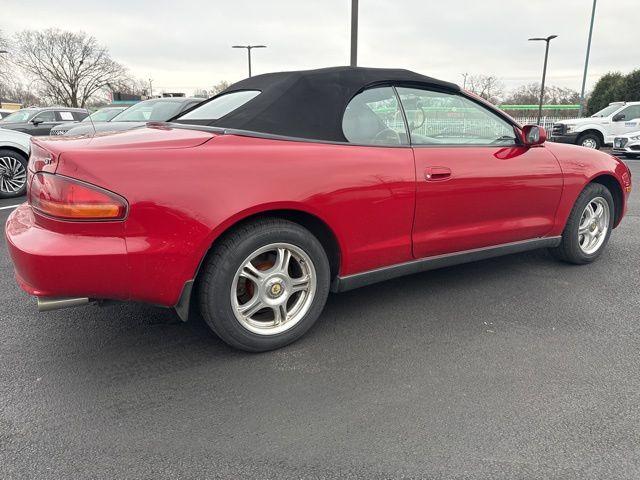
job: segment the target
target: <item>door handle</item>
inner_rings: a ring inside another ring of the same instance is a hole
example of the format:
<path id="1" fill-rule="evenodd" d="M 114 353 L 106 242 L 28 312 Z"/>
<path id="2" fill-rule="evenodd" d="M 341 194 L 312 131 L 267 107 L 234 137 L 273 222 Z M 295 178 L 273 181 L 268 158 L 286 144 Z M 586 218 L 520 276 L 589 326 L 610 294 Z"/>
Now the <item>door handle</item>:
<path id="1" fill-rule="evenodd" d="M 450 178 L 452 173 L 450 169 L 446 167 L 438 166 L 430 167 L 425 169 L 425 179 L 428 181 L 439 181 L 446 180 Z"/>

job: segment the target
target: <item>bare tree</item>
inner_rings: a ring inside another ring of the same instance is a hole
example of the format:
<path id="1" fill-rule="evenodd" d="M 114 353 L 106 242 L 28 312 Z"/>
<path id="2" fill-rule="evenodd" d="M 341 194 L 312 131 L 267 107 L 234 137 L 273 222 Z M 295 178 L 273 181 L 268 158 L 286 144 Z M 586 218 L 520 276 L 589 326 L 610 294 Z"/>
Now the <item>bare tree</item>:
<path id="1" fill-rule="evenodd" d="M 209 90 L 202 88 L 197 89 L 193 91 L 193 96 L 197 97 L 206 98 L 212 97 L 225 90 L 232 84 L 224 79 L 216 84 Z"/>
<path id="2" fill-rule="evenodd" d="M 482 75 L 468 75 L 466 78 L 466 84 L 467 90 L 472 92 L 481 97 L 493 103 L 498 103 L 500 100 L 504 92 L 504 85 L 496 76 Z"/>
<path id="3" fill-rule="evenodd" d="M 20 103 L 25 107 L 34 106 L 46 106 L 47 102 L 37 95 L 35 94 L 33 89 L 26 86 L 18 80 L 10 79 L 7 81 L 0 81 L 0 98 L 2 98 Z"/>
<path id="4" fill-rule="evenodd" d="M 504 99 L 504 103 L 518 105 L 535 105 L 539 103 L 540 93 L 540 82 L 534 82 L 529 84 L 521 86 L 515 89 Z M 556 86 L 546 86 L 543 102 L 545 104 L 578 104 L 580 96 L 578 92 L 569 88 L 565 88 Z"/>
<path id="5" fill-rule="evenodd" d="M 72 107 L 84 107 L 90 99 L 104 89 L 126 77 L 126 69 L 111 58 L 106 48 L 98 44 L 95 38 L 83 32 L 77 33 L 61 31 L 55 28 L 42 31 L 23 31 L 16 36 L 15 63 L 26 73 L 34 78 L 42 95 L 57 103 Z"/>
<path id="6" fill-rule="evenodd" d="M 231 84 L 231 83 L 225 80 L 222 80 L 213 86 L 213 87 L 209 92 L 210 96 L 213 96 L 227 89 Z"/>
<path id="7" fill-rule="evenodd" d="M 7 56 L 9 54 L 3 53 L 5 54 L 0 54 L 0 89 L 9 81 L 10 76 L 9 71 L 10 71 L 9 62 Z M 7 50 L 9 49 L 9 41 L 0 29 L 0 51 Z"/>

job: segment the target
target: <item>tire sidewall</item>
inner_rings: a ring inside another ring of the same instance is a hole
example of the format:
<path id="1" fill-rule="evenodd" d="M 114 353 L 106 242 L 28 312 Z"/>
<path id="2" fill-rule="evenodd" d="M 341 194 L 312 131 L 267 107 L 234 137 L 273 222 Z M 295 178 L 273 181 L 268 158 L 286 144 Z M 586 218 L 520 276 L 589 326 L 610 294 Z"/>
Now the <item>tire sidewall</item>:
<path id="1" fill-rule="evenodd" d="M 329 292 L 330 272 L 328 259 L 319 241 L 309 232 L 303 228 L 290 222 L 286 222 L 286 228 L 258 231 L 254 234 L 240 239 L 233 251 L 228 252 L 216 266 L 210 286 L 214 290 L 208 292 L 209 310 L 213 318 L 204 317 L 212 330 L 230 344 L 248 351 L 265 351 L 285 346 L 302 336 L 316 321 L 323 309 Z M 313 302 L 305 316 L 291 329 L 276 335 L 260 335 L 252 332 L 243 327 L 234 315 L 231 299 L 231 286 L 235 275 L 242 262 L 259 248 L 272 243 L 288 243 L 304 250 L 313 262 L 317 277 L 315 294 Z"/>
<path id="2" fill-rule="evenodd" d="M 17 160 L 22 164 L 26 171 L 28 167 L 28 161 L 26 157 L 12 150 L 0 149 L 0 157 L 11 157 Z M 20 196 L 25 195 L 26 191 L 27 183 L 25 179 L 25 183 L 23 186 L 18 192 L 14 193 L 8 193 L 0 191 L 0 198 L 4 199 L 20 197 Z"/>
<path id="3" fill-rule="evenodd" d="M 599 257 L 602 253 L 607 245 L 612 232 L 615 217 L 616 213 L 613 198 L 609 190 L 603 185 L 594 183 L 587 186 L 583 191 L 577 200 L 564 233 L 571 245 L 572 253 L 580 263 L 590 263 Z M 587 254 L 580 248 L 578 232 L 579 226 L 583 211 L 590 202 L 597 197 L 601 197 L 605 199 L 609 206 L 610 216 L 608 229 L 604 241 L 598 250 L 591 254 Z"/>

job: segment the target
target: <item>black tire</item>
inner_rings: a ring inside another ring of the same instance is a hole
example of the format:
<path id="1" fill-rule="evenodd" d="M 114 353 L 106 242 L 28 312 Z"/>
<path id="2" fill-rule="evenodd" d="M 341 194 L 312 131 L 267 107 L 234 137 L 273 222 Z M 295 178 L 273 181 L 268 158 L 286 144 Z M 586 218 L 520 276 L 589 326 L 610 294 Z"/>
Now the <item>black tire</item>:
<path id="1" fill-rule="evenodd" d="M 596 183 L 590 183 L 580 194 L 573 207 L 562 235 L 562 241 L 558 247 L 550 249 L 551 254 L 558 259 L 569 263 L 578 264 L 585 264 L 593 262 L 601 255 L 609 240 L 611 233 L 616 213 L 615 206 L 611 193 L 604 185 Z M 579 242 L 578 228 L 582 218 L 583 213 L 588 204 L 598 197 L 604 198 L 609 207 L 609 223 L 606 235 L 604 241 L 596 251 L 590 254 L 585 253 L 581 248 Z"/>
<path id="2" fill-rule="evenodd" d="M 221 239 L 207 258 L 198 279 L 198 297 L 201 314 L 208 326 L 224 341 L 231 346 L 245 351 L 258 352 L 276 349 L 292 343 L 306 333 L 317 320 L 325 305 L 330 285 L 330 268 L 326 253 L 317 238 L 302 226 L 286 220 L 274 218 L 266 218 L 242 225 Z M 272 243 L 288 243 L 304 251 L 311 260 L 316 274 L 316 290 L 311 304 L 305 315 L 289 329 L 281 333 L 270 335 L 257 334 L 245 328 L 235 316 L 231 298 L 231 290 L 236 273 L 244 261 L 257 250 Z"/>
<path id="3" fill-rule="evenodd" d="M 583 144 L 583 143 L 589 140 L 595 142 L 595 149 L 598 150 L 601 148 L 603 143 L 601 138 L 598 134 L 592 133 L 586 133 L 579 136 L 577 141 L 577 145 L 585 146 Z M 593 148 L 588 146 L 584 148 Z"/>
<path id="4" fill-rule="evenodd" d="M 9 158 L 20 163 L 24 170 L 24 183 L 17 191 L 13 192 L 5 191 L 6 187 L 4 189 L 0 182 L 0 198 L 12 198 L 21 196 L 25 194 L 27 185 L 26 179 L 26 175 L 28 160 L 26 156 L 13 150 L 4 149 L 0 149 L 0 159 Z M 4 171 L 3 164 L 1 160 L 0 161 L 0 176 Z"/>

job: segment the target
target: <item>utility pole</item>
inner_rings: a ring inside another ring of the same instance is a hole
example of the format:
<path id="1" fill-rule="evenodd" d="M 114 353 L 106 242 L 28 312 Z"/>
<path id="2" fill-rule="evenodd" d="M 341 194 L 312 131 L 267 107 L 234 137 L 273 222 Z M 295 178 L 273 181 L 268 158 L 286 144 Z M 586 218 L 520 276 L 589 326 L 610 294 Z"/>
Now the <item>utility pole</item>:
<path id="1" fill-rule="evenodd" d="M 467 73 L 462 73 L 461 75 L 463 78 L 463 90 L 466 90 L 466 86 L 467 78 L 469 74 Z"/>
<path id="2" fill-rule="evenodd" d="M 149 83 L 149 97 L 152 98 L 153 94 L 152 84 L 153 80 L 150 78 L 148 79 Z"/>
<path id="3" fill-rule="evenodd" d="M 248 54 L 248 76 L 251 77 L 252 75 L 251 51 L 251 49 L 258 48 L 266 48 L 266 45 L 233 45 L 232 48 L 246 49 Z"/>
<path id="4" fill-rule="evenodd" d="M 354 67 L 357 66 L 357 54 L 358 32 L 358 0 L 352 0 L 351 9 L 351 39 L 350 62 L 350 66 Z"/>
<path id="5" fill-rule="evenodd" d="M 586 54 L 583 77 L 580 98 L 579 117 L 582 117 L 584 108 L 585 98 L 585 90 L 590 52 L 592 37 L 595 16 L 596 6 L 596 1 L 598 0 L 593 0 L 592 12 L 591 17 Z"/>
<path id="6" fill-rule="evenodd" d="M 545 55 L 544 62 L 542 78 L 540 98 L 538 113 L 537 121 L 537 125 L 540 125 L 544 95 L 547 65 L 549 48 L 550 41 L 555 38 L 557 38 L 557 35 L 551 35 L 547 37 L 537 37 L 527 39 L 530 41 L 545 41 L 546 43 Z"/>

